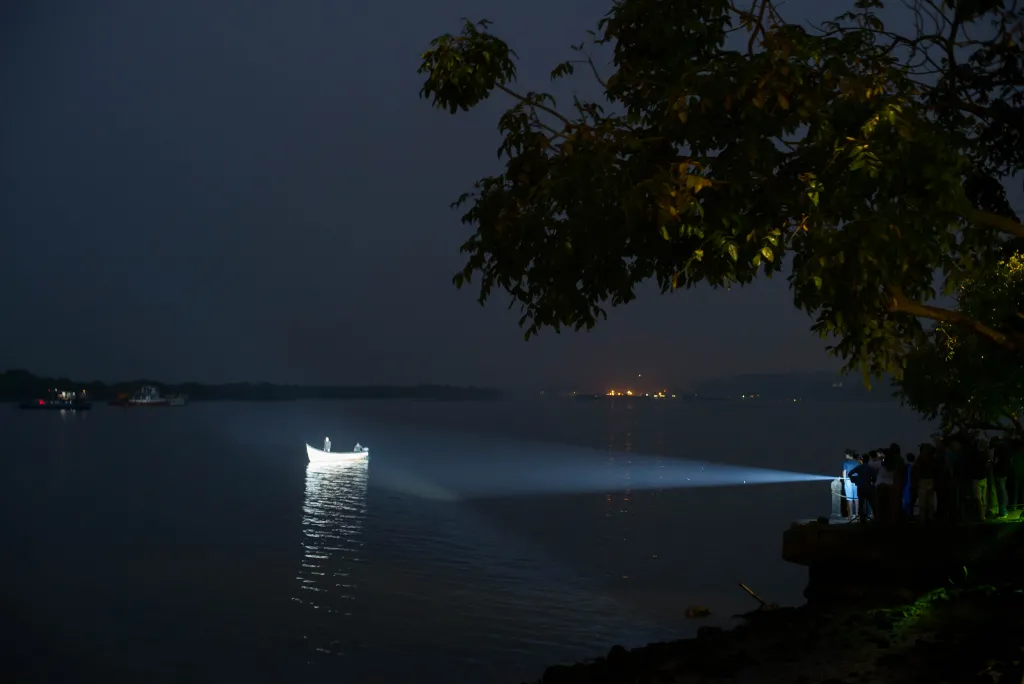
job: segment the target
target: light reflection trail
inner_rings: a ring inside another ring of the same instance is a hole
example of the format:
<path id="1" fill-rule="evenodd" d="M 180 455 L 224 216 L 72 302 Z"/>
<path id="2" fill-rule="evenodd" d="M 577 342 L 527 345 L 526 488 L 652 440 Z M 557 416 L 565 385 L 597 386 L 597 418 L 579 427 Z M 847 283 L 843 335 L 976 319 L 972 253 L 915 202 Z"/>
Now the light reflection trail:
<path id="1" fill-rule="evenodd" d="M 334 651 L 339 623 L 353 617 L 353 604 L 360 588 L 360 579 L 357 574 L 358 565 L 363 561 L 363 534 L 367 513 L 366 498 L 368 482 L 368 461 L 322 464 L 311 463 L 307 465 L 302 522 L 303 538 L 303 555 L 298 577 L 298 593 L 293 599 L 311 612 L 302 622 L 306 629 L 317 634 L 306 634 L 318 652 L 330 653 Z"/>

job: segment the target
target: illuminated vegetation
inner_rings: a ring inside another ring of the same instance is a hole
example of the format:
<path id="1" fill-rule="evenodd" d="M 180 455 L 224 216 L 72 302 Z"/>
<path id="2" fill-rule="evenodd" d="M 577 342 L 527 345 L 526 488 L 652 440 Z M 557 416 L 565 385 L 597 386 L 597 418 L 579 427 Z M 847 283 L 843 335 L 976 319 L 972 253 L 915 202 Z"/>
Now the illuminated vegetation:
<path id="1" fill-rule="evenodd" d="M 471 109 L 497 91 L 513 104 L 500 119 L 502 174 L 481 179 L 458 203 L 475 232 L 463 246 L 468 262 L 453 280 L 460 287 L 478 277 L 481 304 L 500 289 L 521 306 L 527 339 L 544 327 L 590 329 L 610 307 L 631 301 L 640 282 L 653 278 L 664 292 L 706 283 L 714 287 L 739 286 L 786 269 L 796 305 L 813 316 L 813 331 L 836 340 L 832 351 L 865 374 L 900 373 L 907 348 L 928 341 L 923 319 L 937 321 L 956 334 L 977 336 L 1012 354 L 1024 355 L 1024 338 L 1018 329 L 1001 327 L 963 308 L 942 308 L 934 300 L 996 267 L 1004 241 L 1024 234 L 1000 181 L 1021 168 L 1022 38 L 1024 11 L 999 0 L 906 0 L 917 18 L 915 34 L 898 36 L 879 19 L 880 0 L 862 0 L 817 30 L 807 29 L 799 16 L 789 22 L 769 0 L 617 0 L 573 59 L 553 68 L 551 79 L 565 78 L 580 68 L 602 93 L 596 102 L 579 98 L 562 108 L 552 95 L 516 89 L 515 53 L 483 23 L 465 22 L 460 34 L 439 36 L 422 56 L 423 96 L 452 113 Z M 613 52 L 607 71 L 591 54 Z"/>
<path id="2" fill-rule="evenodd" d="M 1024 434 L 1021 420 L 1024 413 L 1024 365 L 1018 355 L 986 338 L 969 334 L 948 323 L 940 323 L 923 343 L 908 355 L 904 374 L 898 384 L 898 394 L 905 403 L 930 418 L 940 418 L 945 430 L 965 428 L 996 428 Z M 1024 256 L 1017 251 L 1001 262 L 994 269 L 962 282 L 958 294 L 958 308 L 964 315 L 998 329 L 1024 332 Z"/>

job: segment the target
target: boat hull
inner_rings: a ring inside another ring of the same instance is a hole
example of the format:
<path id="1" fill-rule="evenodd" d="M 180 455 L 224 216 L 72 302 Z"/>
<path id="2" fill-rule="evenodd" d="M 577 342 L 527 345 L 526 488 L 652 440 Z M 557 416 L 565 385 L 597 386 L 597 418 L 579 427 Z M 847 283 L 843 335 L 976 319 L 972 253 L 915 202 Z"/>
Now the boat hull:
<path id="1" fill-rule="evenodd" d="M 161 406 L 169 406 L 170 404 L 168 400 L 142 401 L 134 401 L 130 400 L 124 405 L 136 407 Z"/>
<path id="2" fill-rule="evenodd" d="M 345 462 L 358 461 L 367 459 L 369 455 L 369 451 L 327 452 L 316 448 L 306 444 L 307 455 L 310 462 Z"/>
<path id="3" fill-rule="evenodd" d="M 42 400 L 44 401 L 28 401 L 20 403 L 20 408 L 27 410 L 70 410 L 77 411 L 90 410 L 92 406 L 91 402 L 53 402 Z"/>

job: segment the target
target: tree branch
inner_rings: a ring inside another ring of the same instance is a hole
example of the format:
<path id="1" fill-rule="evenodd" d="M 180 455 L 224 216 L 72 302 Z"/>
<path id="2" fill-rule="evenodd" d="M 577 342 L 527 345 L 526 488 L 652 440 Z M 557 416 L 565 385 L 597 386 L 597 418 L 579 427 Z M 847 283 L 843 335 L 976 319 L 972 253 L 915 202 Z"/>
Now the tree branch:
<path id="1" fill-rule="evenodd" d="M 1007 427 L 1003 425 L 986 423 L 979 423 L 970 425 L 971 429 L 982 431 L 994 431 L 1013 432 L 1013 427 Z"/>
<path id="2" fill-rule="evenodd" d="M 499 83 L 497 83 L 497 88 L 516 99 L 527 105 L 546 112 L 562 121 L 567 128 L 572 128 L 574 124 L 569 119 L 552 108 L 523 96 Z"/>
<path id="3" fill-rule="evenodd" d="M 586 54 L 586 60 L 576 60 L 577 63 L 584 63 L 588 64 L 595 78 L 602 87 L 607 91 L 608 87 L 606 80 L 602 78 L 592 58 L 589 54 Z"/>
<path id="4" fill-rule="evenodd" d="M 547 131 L 551 134 L 553 140 L 561 138 L 564 139 L 568 139 L 568 136 L 563 132 L 558 131 L 552 127 L 542 122 L 535 114 L 528 120 L 533 124 Z"/>
<path id="5" fill-rule="evenodd" d="M 1010 218 L 989 212 L 977 210 L 973 210 L 965 217 L 970 221 L 977 224 L 993 228 L 1018 238 L 1024 238 L 1024 224 Z"/>
<path id="6" fill-rule="evenodd" d="M 1006 349 L 1018 349 L 1018 340 L 983 323 L 954 310 L 946 309 L 912 301 L 897 287 L 890 287 L 889 291 L 892 298 L 889 311 L 893 313 L 904 313 L 918 317 L 952 324 L 971 329 Z"/>
<path id="7" fill-rule="evenodd" d="M 764 24 L 764 20 L 765 14 L 770 4 L 770 0 L 761 0 L 761 5 L 756 20 L 753 24 L 747 47 L 748 55 L 753 55 L 754 44 L 759 33 L 765 33 Z"/>

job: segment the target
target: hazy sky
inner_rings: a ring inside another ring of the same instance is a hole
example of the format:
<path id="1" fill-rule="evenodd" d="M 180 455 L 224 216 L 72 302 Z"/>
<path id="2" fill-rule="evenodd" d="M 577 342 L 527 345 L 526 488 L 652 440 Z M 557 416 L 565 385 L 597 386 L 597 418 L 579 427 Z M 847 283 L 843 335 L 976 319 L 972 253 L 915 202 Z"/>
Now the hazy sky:
<path id="1" fill-rule="evenodd" d="M 833 369 L 806 316 L 794 309 L 784 279 L 730 292 L 704 289 L 660 298 L 653 289 L 589 334 L 545 334 L 524 344 L 515 313 L 500 302 L 481 310 L 473 292 L 454 290 L 450 278 L 463 263 L 457 249 L 468 233 L 448 204 L 480 176 L 497 171 L 495 119 L 507 103 L 497 98 L 477 113 L 452 117 L 419 100 L 418 56 L 434 35 L 458 29 L 460 16 L 487 17 L 522 56 L 521 80 L 528 89 L 546 89 L 548 72 L 610 6 L 608 0 L 455 1 L 399 4 L 329 0 L 176 0 L 172 2 L 66 0 L 60 3 L 3 3 L 0 17 L 0 367 L 24 367 L 39 373 L 108 379 L 131 378 L 356 383 L 452 382 L 518 386 L 604 387 L 640 372 L 668 384 L 742 372 Z M 786 15 L 796 18 L 815 2 L 788 0 Z"/>

